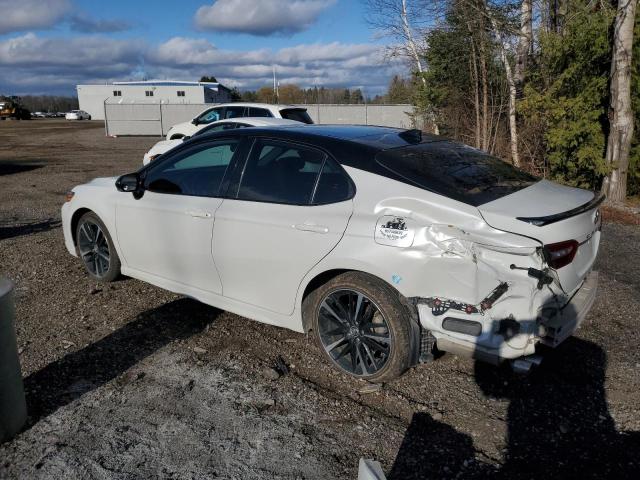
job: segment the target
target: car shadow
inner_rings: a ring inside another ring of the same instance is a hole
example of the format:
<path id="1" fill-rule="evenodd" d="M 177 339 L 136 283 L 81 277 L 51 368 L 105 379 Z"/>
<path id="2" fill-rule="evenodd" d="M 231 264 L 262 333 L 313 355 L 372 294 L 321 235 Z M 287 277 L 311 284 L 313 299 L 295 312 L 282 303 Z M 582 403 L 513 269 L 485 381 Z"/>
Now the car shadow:
<path id="1" fill-rule="evenodd" d="M 43 232 L 60 227 L 62 222 L 59 220 L 50 218 L 46 220 L 37 222 L 25 223 L 18 225 L 4 225 L 0 224 L 0 240 Z"/>
<path id="2" fill-rule="evenodd" d="M 46 164 L 36 163 L 25 163 L 10 161 L 11 162 L 0 161 L 0 176 L 9 175 L 26 172 L 41 168 L 47 165 Z"/>
<path id="3" fill-rule="evenodd" d="M 477 362 L 475 366 L 475 380 L 485 395 L 508 400 L 507 429 L 508 442 L 501 474 L 504 478 L 636 478 L 640 470 L 640 432 L 619 432 L 609 411 L 605 393 L 606 353 L 597 344 L 572 336 L 557 349 L 546 353 L 546 357 L 542 364 L 528 376 L 519 376 L 506 369 L 496 369 Z"/>
<path id="4" fill-rule="evenodd" d="M 540 348 L 545 360 L 526 375 L 515 373 L 507 363 L 497 367 L 477 361 L 474 365 L 474 379 L 484 396 L 508 401 L 506 447 L 503 458 L 490 461 L 476 460 L 478 456 L 471 437 L 423 413 L 415 413 L 409 426 L 389 475 L 389 479 L 462 478 L 506 478 L 511 479 L 548 478 L 636 478 L 640 469 L 640 432 L 618 432 L 608 409 L 604 385 L 607 362 L 606 353 L 597 344 L 571 336 L 556 349 Z"/>
<path id="5" fill-rule="evenodd" d="M 459 432 L 454 428 L 442 422 L 435 420 L 427 413 L 419 412 L 414 414 L 406 432 L 391 470 L 388 475 L 388 480 L 421 480 L 435 478 L 467 478 L 492 477 L 497 471 L 494 466 L 475 461 L 475 451 L 472 438 L 468 435 Z"/>
<path id="6" fill-rule="evenodd" d="M 163 347 L 176 340 L 188 338 L 200 332 L 215 320 L 220 311 L 191 299 L 178 299 L 154 309 L 139 314 L 136 319 L 98 341 L 67 355 L 25 378 L 24 383 L 29 418 L 25 429 L 29 428 L 40 420 L 85 394 L 103 385 Z"/>

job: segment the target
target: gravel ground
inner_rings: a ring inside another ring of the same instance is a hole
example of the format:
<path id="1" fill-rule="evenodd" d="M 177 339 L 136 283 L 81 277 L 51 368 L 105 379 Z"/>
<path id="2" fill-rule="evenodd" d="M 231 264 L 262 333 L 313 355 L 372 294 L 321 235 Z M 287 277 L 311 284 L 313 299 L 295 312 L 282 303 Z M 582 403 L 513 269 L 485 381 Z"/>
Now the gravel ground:
<path id="1" fill-rule="evenodd" d="M 541 367 L 527 377 L 450 355 L 412 369 L 399 380 L 365 394 L 364 385 L 330 369 L 307 336 L 257 323 L 189 300 L 129 278 L 101 287 L 90 281 L 75 258 L 69 256 L 63 245 L 59 211 L 65 190 L 94 177 L 115 175 L 138 169 L 144 152 L 157 138 L 106 138 L 101 123 L 36 120 L 29 122 L 0 122 L 0 273 L 16 282 L 17 331 L 30 415 L 26 430 L 0 447 L 0 478 L 177 478 L 298 479 L 356 478 L 358 457 L 379 459 L 389 478 L 636 478 L 640 467 L 640 358 L 637 313 L 640 309 L 640 226 L 605 224 L 599 264 L 601 275 L 597 303 L 578 334 L 547 355 Z M 291 372 L 282 376 L 273 368 L 280 355 Z"/>

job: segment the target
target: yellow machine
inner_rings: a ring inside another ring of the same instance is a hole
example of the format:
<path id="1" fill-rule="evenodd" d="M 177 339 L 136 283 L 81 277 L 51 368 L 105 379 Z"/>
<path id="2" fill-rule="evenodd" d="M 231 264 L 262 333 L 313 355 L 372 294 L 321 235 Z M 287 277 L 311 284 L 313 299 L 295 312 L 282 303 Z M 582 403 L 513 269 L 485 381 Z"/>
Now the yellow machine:
<path id="1" fill-rule="evenodd" d="M 19 97 L 11 96 L 12 97 L 0 96 L 0 119 L 12 119 L 27 120 L 31 118 L 29 110 L 25 109 L 20 103 Z"/>

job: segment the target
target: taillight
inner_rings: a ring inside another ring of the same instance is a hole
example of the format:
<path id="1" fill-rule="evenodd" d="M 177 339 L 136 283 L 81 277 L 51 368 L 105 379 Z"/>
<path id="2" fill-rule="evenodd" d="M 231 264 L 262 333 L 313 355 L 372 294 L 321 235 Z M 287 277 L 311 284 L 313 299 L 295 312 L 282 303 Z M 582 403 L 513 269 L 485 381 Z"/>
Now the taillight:
<path id="1" fill-rule="evenodd" d="M 551 268 L 558 269 L 570 264 L 574 258 L 579 246 L 578 242 L 574 240 L 565 241 L 551 244 L 545 246 L 547 257 L 547 262 Z"/>

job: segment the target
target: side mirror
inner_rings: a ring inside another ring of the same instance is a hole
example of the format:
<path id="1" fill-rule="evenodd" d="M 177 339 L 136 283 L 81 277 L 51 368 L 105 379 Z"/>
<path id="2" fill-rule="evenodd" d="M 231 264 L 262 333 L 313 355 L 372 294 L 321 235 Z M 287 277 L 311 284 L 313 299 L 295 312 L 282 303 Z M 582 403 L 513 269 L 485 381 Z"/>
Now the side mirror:
<path id="1" fill-rule="evenodd" d="M 198 125 L 199 123 L 198 118 L 195 118 L 190 122 L 194 125 Z"/>
<path id="2" fill-rule="evenodd" d="M 137 173 L 130 173 L 122 176 L 118 178 L 116 182 L 116 186 L 117 190 L 123 192 L 134 193 L 134 196 L 139 195 L 143 190 L 140 177 Z"/>

